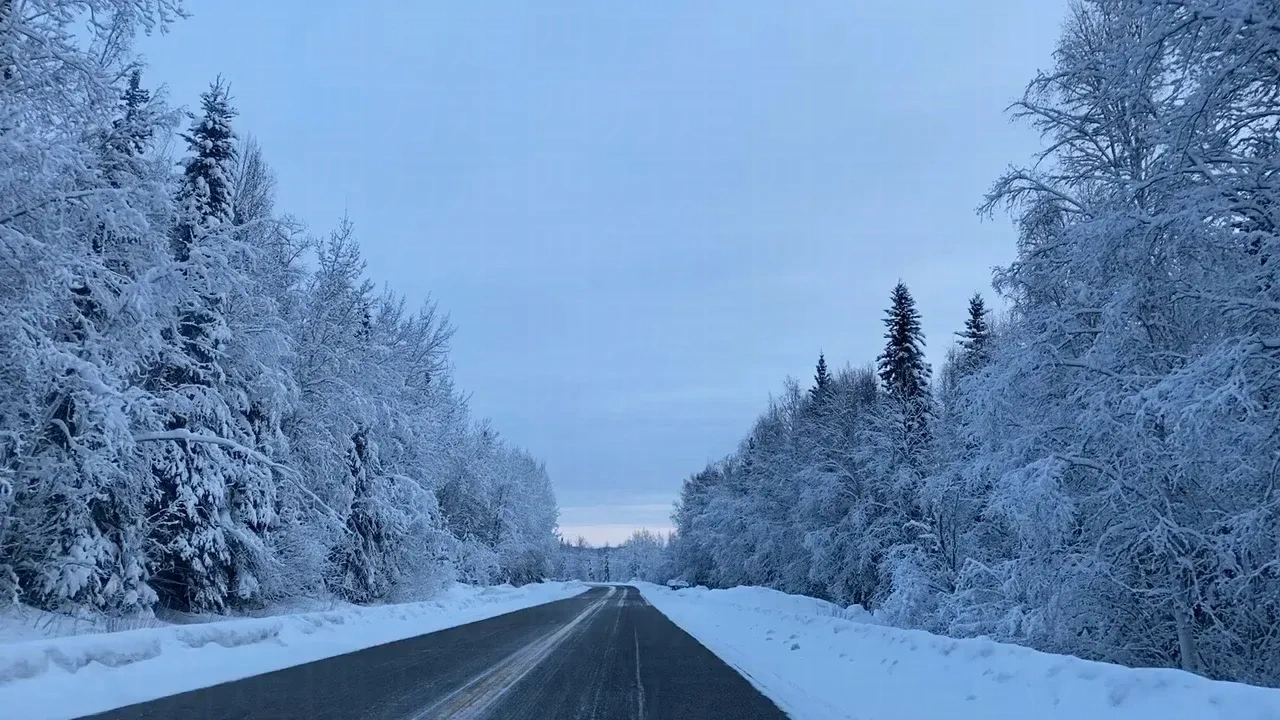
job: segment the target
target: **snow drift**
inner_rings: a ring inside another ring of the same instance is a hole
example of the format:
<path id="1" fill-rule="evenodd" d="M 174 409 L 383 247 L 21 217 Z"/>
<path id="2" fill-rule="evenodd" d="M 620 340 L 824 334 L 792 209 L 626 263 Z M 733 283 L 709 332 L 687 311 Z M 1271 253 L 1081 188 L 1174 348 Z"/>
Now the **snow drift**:
<path id="1" fill-rule="evenodd" d="M 175 626 L 0 644 L 0 704 L 5 716 L 33 720 L 56 720 L 89 714 L 338 655 L 479 620 L 580 594 L 586 588 L 578 582 L 482 587 L 456 584 L 429 602 L 366 607 L 354 606 L 334 611 Z"/>
<path id="2" fill-rule="evenodd" d="M 1216 681 L 1174 669 L 1136 669 L 1042 652 L 983 639 L 956 639 L 880 625 L 860 607 L 845 608 L 823 601 L 756 587 L 710 590 L 701 587 L 675 591 L 648 583 L 636 583 L 646 600 L 740 672 L 796 720 L 820 719 L 933 720 L 940 717 L 986 720 L 1280 720 L 1280 690 Z"/>

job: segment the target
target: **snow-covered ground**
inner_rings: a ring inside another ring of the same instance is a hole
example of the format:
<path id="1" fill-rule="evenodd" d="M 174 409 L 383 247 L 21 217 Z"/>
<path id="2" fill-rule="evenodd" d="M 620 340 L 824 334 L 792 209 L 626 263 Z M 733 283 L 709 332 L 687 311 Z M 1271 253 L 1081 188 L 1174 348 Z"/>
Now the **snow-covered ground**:
<path id="1" fill-rule="evenodd" d="M 983 639 L 952 639 L 923 632 L 882 626 L 858 607 L 848 609 L 811 598 L 752 587 L 717 590 L 694 588 L 675 591 L 647 583 L 634 583 L 650 603 L 744 675 L 796 720 L 874 719 L 879 720 L 1157 720 L 1280 720 L 1280 690 L 1213 681 L 1178 670 L 1129 668 L 1046 653 Z"/>
<path id="2" fill-rule="evenodd" d="M 46 720 L 71 718 L 300 664 L 475 621 L 579 594 L 587 588 L 579 582 L 564 582 L 520 586 L 477 587 L 457 584 L 427 602 L 367 607 L 350 606 L 339 610 L 132 630 L 0 643 L 0 717 Z M 59 626 L 10 622 L 0 626 L 0 640 L 59 630 Z"/>

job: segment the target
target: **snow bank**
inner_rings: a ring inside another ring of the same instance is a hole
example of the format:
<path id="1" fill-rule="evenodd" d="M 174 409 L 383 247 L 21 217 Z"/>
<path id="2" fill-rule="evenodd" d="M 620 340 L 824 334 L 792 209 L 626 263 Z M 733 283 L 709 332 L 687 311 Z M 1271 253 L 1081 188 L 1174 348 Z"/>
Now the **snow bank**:
<path id="1" fill-rule="evenodd" d="M 16 605 L 0 611 L 0 644 L 41 640 L 67 636 L 113 632 L 168 626 L 170 624 L 154 617 L 103 618 L 81 618 L 39 610 L 28 606 Z M 286 614 L 282 612 L 273 614 Z"/>
<path id="2" fill-rule="evenodd" d="M 675 591 L 647 583 L 635 583 L 649 602 L 744 675 L 796 720 L 854 718 L 884 720 L 935 720 L 940 717 L 995 720 L 1280 720 L 1280 690 L 1213 681 L 1178 670 L 1129 668 L 1046 653 L 983 639 L 955 639 L 875 624 L 861 607 L 844 608 L 818 600 L 752 587 L 717 590 L 694 588 Z"/>
<path id="3" fill-rule="evenodd" d="M 3 644 L 0 650 L 0 715 L 28 720 L 49 720 L 71 718 L 300 664 L 475 621 L 579 594 L 587 588 L 579 582 L 533 584 L 517 588 L 509 586 L 479 587 L 456 584 L 428 602 L 368 607 L 351 607 L 334 611 L 176 626 Z"/>

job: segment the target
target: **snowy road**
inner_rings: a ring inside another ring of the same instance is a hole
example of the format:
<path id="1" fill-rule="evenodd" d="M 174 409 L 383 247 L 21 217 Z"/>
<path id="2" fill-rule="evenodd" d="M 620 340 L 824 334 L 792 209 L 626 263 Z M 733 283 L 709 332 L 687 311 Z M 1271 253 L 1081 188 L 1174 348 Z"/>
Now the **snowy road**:
<path id="1" fill-rule="evenodd" d="M 597 587 L 579 596 L 414 638 L 92 716 L 104 720 L 180 718 L 191 720 L 274 718 L 435 720 L 449 718 L 628 720 L 649 718 L 713 720 L 719 718 L 781 719 L 787 717 L 737 673 L 647 603 L 633 587 Z"/>

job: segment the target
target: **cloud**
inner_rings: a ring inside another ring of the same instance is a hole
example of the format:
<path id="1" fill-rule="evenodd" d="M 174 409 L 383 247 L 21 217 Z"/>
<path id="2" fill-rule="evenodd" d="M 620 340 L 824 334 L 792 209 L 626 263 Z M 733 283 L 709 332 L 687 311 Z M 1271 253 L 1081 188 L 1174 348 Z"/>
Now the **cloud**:
<path id="1" fill-rule="evenodd" d="M 653 529 L 659 526 L 671 526 L 670 516 L 673 505 L 669 502 L 647 502 L 634 504 L 617 504 L 582 506 L 568 506 L 560 508 L 560 523 L 562 528 L 568 526 L 625 526 L 635 528 L 643 526 Z"/>
<path id="2" fill-rule="evenodd" d="M 261 139 L 280 178 L 281 207 L 323 229 L 346 209 L 357 224 L 370 277 L 420 303 L 430 291 L 460 330 L 451 342 L 456 384 L 507 439 L 546 460 L 564 509 L 560 522 L 601 539 L 639 527 L 668 527 L 671 500 L 689 474 L 734 448 L 789 373 L 807 384 L 820 349 L 833 367 L 869 363 L 883 347 L 881 316 L 894 282 L 905 279 L 919 303 L 935 366 L 963 321 L 968 296 L 1013 256 L 1015 232 L 1009 222 L 981 224 L 972 208 L 1009 163 L 1041 149 L 1036 129 L 1007 123 L 1003 109 L 1050 56 L 1066 0 L 990 0 L 976 13 L 967 4 L 912 0 L 895 3 L 757 3 L 736 22 L 720 22 L 723 3 L 685 3 L 677 15 L 638 3 L 573 3 L 574 22 L 548 24 L 544 3 L 407 3 L 400 23 L 371 22 L 363 3 L 333 3 L 326 13 L 305 13 L 300 1 L 220 0 L 221 11 L 142 41 L 152 81 L 194 96 L 215 69 L 235 78 L 242 122 Z M 990 17 L 1018 31 L 992 33 Z"/>
<path id="3" fill-rule="evenodd" d="M 628 504 L 569 506 L 560 508 L 560 519 L 559 532 L 564 539 L 571 542 L 580 536 L 595 546 L 622 544 L 636 530 L 645 529 L 663 536 L 673 530 L 670 518 L 672 507 L 671 502 L 662 502 L 660 497 L 640 497 L 635 499 L 641 501 Z"/>

